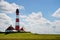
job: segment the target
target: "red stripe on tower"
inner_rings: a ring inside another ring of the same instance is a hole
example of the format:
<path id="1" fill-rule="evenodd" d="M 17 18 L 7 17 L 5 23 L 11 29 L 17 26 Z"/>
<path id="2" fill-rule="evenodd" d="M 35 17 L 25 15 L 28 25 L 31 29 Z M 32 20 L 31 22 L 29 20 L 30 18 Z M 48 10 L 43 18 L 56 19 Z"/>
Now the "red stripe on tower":
<path id="1" fill-rule="evenodd" d="M 16 30 L 20 31 L 19 30 L 19 25 L 16 25 Z"/>
<path id="2" fill-rule="evenodd" d="M 18 32 L 19 30 L 19 11 L 20 10 L 16 9 L 16 24 L 15 28 Z"/>
<path id="3" fill-rule="evenodd" d="M 16 18 L 16 22 L 19 22 L 19 18 Z"/>

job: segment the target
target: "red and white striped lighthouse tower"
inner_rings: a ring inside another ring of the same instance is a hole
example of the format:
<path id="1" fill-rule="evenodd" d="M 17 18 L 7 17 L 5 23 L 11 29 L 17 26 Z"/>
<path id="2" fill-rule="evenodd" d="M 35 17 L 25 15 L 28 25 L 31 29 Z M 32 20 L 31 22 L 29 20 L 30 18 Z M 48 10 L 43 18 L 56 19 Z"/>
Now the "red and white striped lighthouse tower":
<path id="1" fill-rule="evenodd" d="M 15 30 L 19 31 L 19 9 L 16 9 L 16 19 Z"/>

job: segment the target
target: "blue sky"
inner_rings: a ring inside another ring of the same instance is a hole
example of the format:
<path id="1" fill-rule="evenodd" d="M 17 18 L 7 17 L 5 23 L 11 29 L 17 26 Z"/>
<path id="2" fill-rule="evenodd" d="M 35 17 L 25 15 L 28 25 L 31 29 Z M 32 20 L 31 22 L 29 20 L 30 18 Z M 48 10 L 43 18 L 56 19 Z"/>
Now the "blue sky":
<path id="1" fill-rule="evenodd" d="M 13 2 L 19 5 L 20 5 L 24 6 L 25 10 L 20 10 L 20 14 L 25 15 L 27 15 L 33 12 L 37 12 L 40 11 L 44 14 L 42 15 L 49 20 L 51 20 L 51 21 L 55 19 L 56 18 L 51 17 L 51 16 L 60 6 L 60 0 L 5 0 L 8 2 L 13 3 Z"/>

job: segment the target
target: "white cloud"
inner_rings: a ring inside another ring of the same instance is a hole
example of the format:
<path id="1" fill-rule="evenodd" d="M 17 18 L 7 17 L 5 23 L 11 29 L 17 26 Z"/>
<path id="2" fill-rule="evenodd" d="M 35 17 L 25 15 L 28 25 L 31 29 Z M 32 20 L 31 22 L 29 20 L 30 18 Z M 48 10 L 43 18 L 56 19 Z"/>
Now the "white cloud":
<path id="1" fill-rule="evenodd" d="M 47 33 L 53 32 L 51 31 L 49 32 L 49 29 L 51 30 L 53 30 L 53 29 L 51 29 L 52 27 L 50 27 L 51 26 L 51 22 L 44 18 L 41 12 L 37 12 L 36 14 L 35 12 L 32 12 L 33 13 L 27 16 L 26 15 L 24 16 L 24 15 L 21 15 L 21 18 L 23 18 L 24 19 L 24 26 L 25 26 L 26 30 L 30 31 L 30 32 L 32 32 L 32 33 L 38 33 L 38 34 L 47 34 Z M 50 27 L 50 28 L 49 28 Z"/>
<path id="2" fill-rule="evenodd" d="M 43 17 L 42 13 L 40 12 L 34 13 L 36 12 L 33 12 L 27 16 L 25 15 L 21 15 L 20 18 L 23 19 L 23 23 L 21 20 L 22 23 L 19 23 L 24 26 L 26 32 L 27 31 L 28 31 L 32 33 L 43 34 L 60 34 L 60 21 L 56 20 L 56 21 L 51 22 Z"/>
<path id="3" fill-rule="evenodd" d="M 4 32 L 8 26 L 9 27 L 12 23 L 11 18 L 5 14 L 4 13 L 0 13 L 0 31 Z"/>
<path id="4" fill-rule="evenodd" d="M 51 23 L 55 25 L 52 26 L 55 28 L 55 32 L 58 33 L 60 33 L 60 20 L 56 20 L 53 22 Z"/>
<path id="5" fill-rule="evenodd" d="M 20 18 L 24 18 L 24 19 L 28 17 L 24 15 L 20 15 Z"/>
<path id="6" fill-rule="evenodd" d="M 57 12 L 54 12 L 52 16 L 58 18 L 60 18 L 60 8 L 59 8 L 55 11 Z"/>
<path id="7" fill-rule="evenodd" d="M 43 17 L 41 12 L 34 13 L 36 12 L 31 12 L 33 13 L 27 16 L 23 15 L 20 16 L 20 17 L 25 19 L 25 21 L 30 22 L 28 21 L 35 23 L 33 22 L 40 23 L 46 23 L 46 21 L 50 22 L 46 19 L 44 18 Z"/>
<path id="8" fill-rule="evenodd" d="M 24 9 L 24 7 L 16 4 L 14 3 L 9 3 L 5 1 L 3 1 L 1 0 L 0 3 L 0 12 L 5 13 L 14 13 L 18 7 L 18 9 Z"/>

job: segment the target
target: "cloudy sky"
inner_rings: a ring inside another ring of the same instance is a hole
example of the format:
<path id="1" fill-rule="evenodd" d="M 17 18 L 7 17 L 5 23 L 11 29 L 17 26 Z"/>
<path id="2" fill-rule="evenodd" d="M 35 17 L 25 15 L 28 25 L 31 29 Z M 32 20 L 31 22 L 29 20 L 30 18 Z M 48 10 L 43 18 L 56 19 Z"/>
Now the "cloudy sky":
<path id="1" fill-rule="evenodd" d="M 45 34 L 60 34 L 60 0 L 0 0 L 0 31 L 4 31 L 9 25 L 13 25 L 14 28 L 15 26 L 15 19 L 16 17 L 15 12 L 17 8 L 19 9 L 20 13 L 20 18 L 19 16 L 20 20 L 20 26 L 22 27 L 23 26 L 25 31 L 28 31 L 32 33 Z"/>

